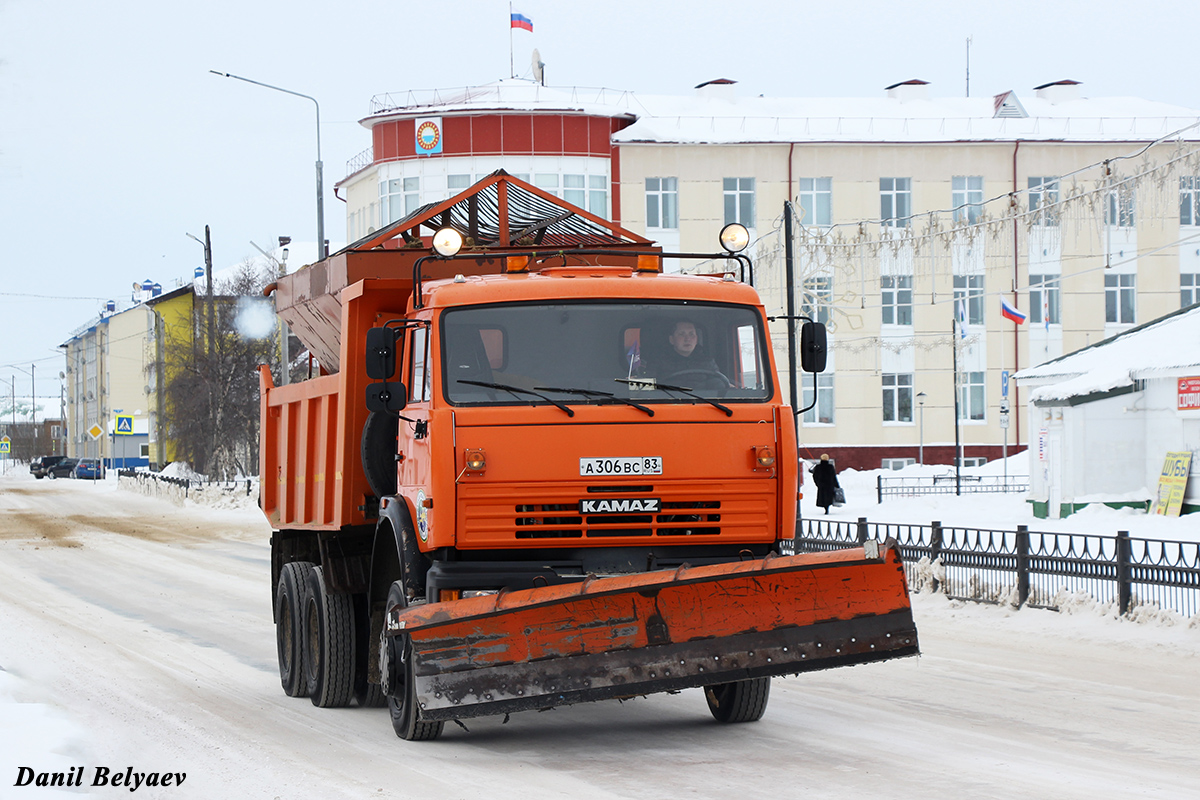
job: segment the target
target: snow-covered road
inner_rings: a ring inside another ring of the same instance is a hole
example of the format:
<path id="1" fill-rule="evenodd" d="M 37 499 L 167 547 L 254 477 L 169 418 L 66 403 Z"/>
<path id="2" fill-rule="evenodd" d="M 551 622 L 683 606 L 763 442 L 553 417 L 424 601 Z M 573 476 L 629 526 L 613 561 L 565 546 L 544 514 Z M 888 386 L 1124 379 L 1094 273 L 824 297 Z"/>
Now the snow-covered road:
<path id="1" fill-rule="evenodd" d="M 44 773 L 82 766 L 87 785 L 101 766 L 116 772 L 187 773 L 181 787 L 139 787 L 133 797 L 228 798 L 729 797 L 739 796 L 1037 798 L 1196 797 L 1200 779 L 1200 626 L 1141 625 L 1089 615 L 951 604 L 942 597 L 913 598 L 923 657 L 775 680 L 768 713 L 760 723 L 725 727 L 714 724 L 698 691 L 514 715 L 506 726 L 498 719 L 472 720 L 469 732 L 450 725 L 439 742 L 410 744 L 394 738 L 385 709 L 323 710 L 284 695 L 279 686 L 269 596 L 269 531 L 256 510 L 184 509 L 117 489 L 111 482 L 41 481 L 0 477 L 0 774 L 0 798 L 126 796 L 126 786 L 59 790 L 16 786 L 22 765 Z"/>

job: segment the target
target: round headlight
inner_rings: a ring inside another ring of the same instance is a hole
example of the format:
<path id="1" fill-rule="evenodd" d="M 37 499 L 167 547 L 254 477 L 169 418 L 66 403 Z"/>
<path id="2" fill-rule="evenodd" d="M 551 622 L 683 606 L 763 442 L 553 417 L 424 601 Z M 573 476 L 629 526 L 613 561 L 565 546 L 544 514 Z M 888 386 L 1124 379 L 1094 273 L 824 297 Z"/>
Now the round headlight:
<path id="1" fill-rule="evenodd" d="M 748 246 L 749 242 L 749 233 L 747 229 L 744 225 L 737 223 L 730 223 L 723 228 L 720 234 L 720 244 L 727 252 L 734 253 L 740 252 Z"/>
<path id="2" fill-rule="evenodd" d="M 461 234 L 452 228 L 443 228 L 436 232 L 433 238 L 432 243 L 433 250 L 440 256 L 445 257 L 450 257 L 456 255 L 461 249 L 463 245 L 463 238 Z"/>

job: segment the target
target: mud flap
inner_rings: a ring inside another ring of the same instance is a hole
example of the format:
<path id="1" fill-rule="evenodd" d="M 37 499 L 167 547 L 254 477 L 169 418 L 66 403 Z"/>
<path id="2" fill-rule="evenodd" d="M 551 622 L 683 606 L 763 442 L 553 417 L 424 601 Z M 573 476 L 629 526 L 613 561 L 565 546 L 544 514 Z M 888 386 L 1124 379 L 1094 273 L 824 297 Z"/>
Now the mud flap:
<path id="1" fill-rule="evenodd" d="M 558 585 L 404 609 L 397 607 L 387 610 L 388 635 L 406 635 L 411 638 L 416 700 L 422 720 L 464 718 L 665 691 L 877 661 L 919 653 L 902 564 L 894 548 L 870 542 L 864 548 L 588 580 L 576 585 Z"/>

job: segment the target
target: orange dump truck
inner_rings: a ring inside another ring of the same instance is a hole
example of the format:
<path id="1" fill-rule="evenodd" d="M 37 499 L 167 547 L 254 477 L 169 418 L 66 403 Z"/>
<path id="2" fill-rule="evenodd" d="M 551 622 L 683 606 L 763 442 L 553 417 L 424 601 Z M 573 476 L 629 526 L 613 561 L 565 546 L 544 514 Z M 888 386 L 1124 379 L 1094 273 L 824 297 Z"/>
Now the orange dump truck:
<path id="1" fill-rule="evenodd" d="M 406 739 L 434 739 L 445 721 L 702 686 L 713 717 L 722 722 L 754 721 L 764 714 L 772 676 L 915 654 L 918 640 L 896 548 L 876 543 L 832 553 L 781 556 L 779 544 L 795 536 L 799 474 L 793 413 L 782 398 L 762 304 L 735 255 L 705 257 L 735 272 L 710 276 L 664 274 L 664 254 L 649 241 L 500 172 L 442 203 L 428 206 L 329 258 L 278 281 L 276 309 L 319 361 L 320 376 L 279 387 L 262 367 L 261 505 L 272 526 L 272 578 L 280 673 L 284 691 L 322 706 L 389 705 L 395 733 Z M 806 359 L 823 360 L 823 333 L 808 329 Z"/>

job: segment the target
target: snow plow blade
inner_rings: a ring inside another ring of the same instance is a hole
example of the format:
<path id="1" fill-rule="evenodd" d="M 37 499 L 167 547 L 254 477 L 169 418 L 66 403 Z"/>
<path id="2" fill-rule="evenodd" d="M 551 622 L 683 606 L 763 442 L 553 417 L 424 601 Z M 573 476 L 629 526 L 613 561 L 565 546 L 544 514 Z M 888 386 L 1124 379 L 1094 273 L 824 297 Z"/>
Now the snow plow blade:
<path id="1" fill-rule="evenodd" d="M 420 719 L 430 721 L 465 718 L 661 692 L 871 662 L 918 654 L 918 643 L 902 564 L 893 545 L 868 542 L 864 547 L 835 551 L 611 577 L 403 608 L 398 605 L 387 610 L 387 634 L 411 639 L 411 672 Z"/>

